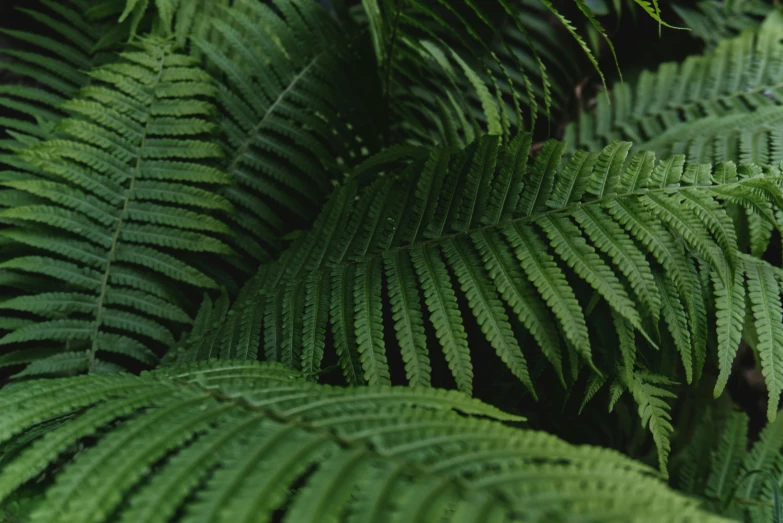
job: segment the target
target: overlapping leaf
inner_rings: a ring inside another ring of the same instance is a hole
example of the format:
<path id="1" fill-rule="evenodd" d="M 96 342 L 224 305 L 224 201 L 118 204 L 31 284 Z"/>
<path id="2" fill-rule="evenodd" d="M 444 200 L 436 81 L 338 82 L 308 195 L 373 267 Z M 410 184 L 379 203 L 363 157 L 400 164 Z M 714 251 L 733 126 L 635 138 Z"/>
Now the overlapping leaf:
<path id="1" fill-rule="evenodd" d="M 5 173 L 2 185 L 10 190 L 2 193 L 6 209 L 0 213 L 1 221 L 14 227 L 1 230 L 7 249 L 1 266 L 5 280 L 22 289 L 17 296 L 5 296 L 0 305 L 6 315 L 21 314 L 16 321 L 5 321 L 6 334 L 0 340 L 5 350 L 2 365 L 35 361 L 25 374 L 115 369 L 117 365 L 101 363 L 101 352 L 110 352 L 148 364 L 156 361 L 156 350 L 174 342 L 174 333 L 190 322 L 177 285 L 211 288 L 218 286 L 213 276 L 195 267 L 188 257 L 232 254 L 223 240 L 231 233 L 227 225 L 210 214 L 233 209 L 230 203 L 214 190 L 231 179 L 215 167 L 223 151 L 208 138 L 215 130 L 209 119 L 214 109 L 210 99 L 215 94 L 210 77 L 185 56 L 173 53 L 165 43 L 155 40 L 142 42 L 138 49 L 122 53 L 121 59 L 88 72 L 92 82 L 62 107 L 74 116 L 59 122 L 52 136 L 20 150 L 18 154 L 30 169 Z"/>
<path id="2" fill-rule="evenodd" d="M 30 428 L 45 425 L 30 443 L 4 460 L 0 469 L 0 500 L 7 499 L 24 483 L 42 473 L 54 477 L 43 502 L 31 513 L 30 522 L 167 522 L 177 513 L 186 522 L 315 521 L 429 521 L 447 516 L 466 522 L 554 520 L 573 514 L 598 520 L 611 516 L 627 521 L 646 521 L 652 515 L 666 521 L 724 521 L 700 510 L 693 501 L 672 491 L 651 474 L 651 469 L 615 452 L 595 447 L 575 447 L 547 434 L 505 426 L 499 421 L 520 419 L 453 391 L 382 387 L 344 389 L 310 384 L 295 372 L 280 365 L 229 361 L 216 363 L 164 368 L 142 376 L 87 376 L 26 383 L 0 396 L 5 415 L 0 423 L 0 442 L 12 442 Z M 95 444 L 78 453 L 74 444 L 97 433 Z"/>

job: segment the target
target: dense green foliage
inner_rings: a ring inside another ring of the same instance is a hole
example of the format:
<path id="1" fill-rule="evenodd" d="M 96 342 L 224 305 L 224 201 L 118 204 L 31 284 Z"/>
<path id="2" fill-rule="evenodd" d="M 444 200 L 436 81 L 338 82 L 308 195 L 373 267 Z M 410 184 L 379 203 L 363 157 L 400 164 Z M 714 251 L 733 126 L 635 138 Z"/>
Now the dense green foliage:
<path id="1" fill-rule="evenodd" d="M 646 467 L 610 450 L 572 446 L 546 434 L 509 427 L 492 420 L 465 418 L 454 411 L 502 420 L 516 419 L 461 394 L 425 388 L 389 388 L 343 389 L 311 384 L 283 365 L 257 365 L 228 361 L 206 366 L 171 367 L 140 376 L 89 376 L 32 382 L 14 389 L 4 396 L 4 439 L 19 437 L 23 430 L 49 420 L 45 433 L 32 444 L 11 446 L 15 451 L 0 479 L 0 494 L 6 494 L 46 468 L 50 460 L 72 454 L 73 444 L 86 435 L 99 430 L 101 441 L 76 456 L 30 516 L 30 521 L 103 521 L 126 501 L 112 521 L 167 521 L 196 489 L 182 521 L 265 521 L 280 507 L 286 507 L 286 521 L 319 521 L 338 517 L 352 521 L 436 521 L 445 516 L 472 521 L 514 521 L 566 517 L 574 510 L 587 517 L 599 517 L 609 507 L 622 519 L 661 502 L 668 521 L 685 521 L 700 516 L 692 500 L 667 490 Z M 610 499 L 598 506 L 590 496 L 597 490 Z M 158 461 L 157 474 L 144 479 L 145 469 Z M 118 417 L 124 419 L 121 427 L 111 425 Z M 531 489 L 530 477 L 542 477 Z M 205 481 L 218 462 L 222 466 Z"/>
<path id="2" fill-rule="evenodd" d="M 0 245 L 0 518 L 9 522 L 429 521 L 783 521 L 783 416 L 777 416 L 783 380 L 783 269 L 779 266 L 783 225 L 783 13 L 760 0 L 682 2 L 548 0 L 39 0 L 19 5 L 19 25 L 1 27 Z M 668 56 L 650 72 L 618 59 L 636 29 L 695 42 L 703 54 Z"/>

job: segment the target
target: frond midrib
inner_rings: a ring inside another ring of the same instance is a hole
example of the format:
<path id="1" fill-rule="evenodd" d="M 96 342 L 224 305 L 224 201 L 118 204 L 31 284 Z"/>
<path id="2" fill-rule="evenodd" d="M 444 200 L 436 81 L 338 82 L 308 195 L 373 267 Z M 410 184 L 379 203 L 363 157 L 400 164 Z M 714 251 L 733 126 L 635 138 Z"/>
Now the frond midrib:
<path id="1" fill-rule="evenodd" d="M 100 331 L 102 325 L 104 308 L 107 296 L 112 265 L 131 199 L 136 178 L 136 174 L 141 166 L 143 156 L 143 152 L 151 120 L 151 108 L 157 97 L 155 87 L 160 82 L 164 67 L 166 54 L 164 51 L 160 57 L 157 65 L 158 69 L 154 81 L 149 88 L 153 94 L 146 106 L 148 110 L 145 124 L 136 154 L 136 161 L 131 174 L 129 183 L 125 193 L 121 211 L 118 217 L 111 243 L 106 255 L 106 264 L 97 301 L 97 307 L 95 315 L 95 325 L 93 331 L 91 347 L 89 353 L 88 373 L 95 371 L 96 355 L 99 349 L 98 343 Z"/>
<path id="2" fill-rule="evenodd" d="M 761 121 L 753 121 L 752 129 L 755 134 L 763 133 L 783 120 L 783 105 L 771 105 L 744 112 L 736 112 L 732 111 L 725 114 L 710 114 L 700 118 L 691 120 L 687 119 L 667 127 L 664 131 L 639 143 L 635 148 L 656 151 L 662 150 L 666 145 L 683 142 L 707 126 L 713 134 L 734 131 L 742 126 L 749 117 L 754 118 L 765 119 Z M 783 82 L 775 85 L 734 93 L 729 96 L 710 99 L 678 106 L 667 106 L 663 112 L 645 114 L 644 117 L 626 121 L 634 125 L 638 125 L 645 120 L 651 118 L 658 118 L 666 112 L 677 111 L 687 112 L 690 108 L 717 103 L 768 90 L 783 89 Z"/>
<path id="3" fill-rule="evenodd" d="M 720 41 L 718 48 L 675 62 L 669 61 L 644 71 L 637 79 L 628 84 L 615 83 L 614 87 L 601 95 L 593 107 L 584 110 L 568 124 L 565 134 L 570 137 L 571 149 L 605 145 L 616 138 L 634 141 L 637 149 L 648 149 L 667 154 L 687 151 L 688 158 L 702 161 L 737 160 L 771 163 L 766 157 L 779 158 L 773 147 L 764 145 L 749 158 L 741 156 L 744 149 L 739 145 L 732 145 L 718 157 L 717 152 L 698 149 L 692 144 L 759 129 L 764 125 L 752 119 L 760 112 L 780 110 L 783 102 L 779 95 L 783 87 L 783 79 L 779 68 L 775 67 L 783 50 L 777 38 L 783 20 L 774 9 L 761 25 Z M 779 130 L 780 118 L 769 126 L 768 131 Z"/>
<path id="4" fill-rule="evenodd" d="M 621 129 L 626 126 L 639 127 L 644 122 L 651 119 L 661 119 L 666 113 L 675 112 L 681 112 L 686 115 L 691 109 L 715 105 L 751 95 L 760 94 L 769 90 L 783 90 L 783 82 L 771 84 L 761 84 L 757 87 L 742 91 L 737 91 L 710 98 L 694 100 L 684 103 L 667 103 L 654 112 L 647 112 L 637 115 L 632 113 L 621 120 L 616 119 L 613 113 L 609 127 L 613 130 Z M 714 118 L 737 117 L 754 113 L 734 113 L 730 112 L 724 115 L 712 115 L 694 120 L 684 120 L 673 126 L 668 126 L 664 132 L 641 143 L 634 148 L 648 148 L 655 151 L 658 142 L 666 143 L 673 140 L 671 137 L 679 126 L 701 122 L 710 117 Z M 604 96 L 613 91 L 606 91 Z"/>
<path id="5" fill-rule="evenodd" d="M 330 272 L 336 266 L 350 266 L 384 256 L 384 254 L 405 251 L 418 246 L 425 248 L 430 245 L 488 230 L 498 230 L 506 226 L 513 226 L 534 223 L 547 216 L 560 215 L 569 216 L 571 211 L 577 209 L 612 201 L 638 198 L 642 195 L 653 194 L 674 194 L 684 191 L 692 191 L 696 189 L 710 190 L 719 187 L 741 186 L 746 180 L 740 179 L 734 182 L 709 185 L 687 185 L 676 187 L 650 188 L 644 188 L 633 192 L 609 194 L 586 202 L 574 202 L 564 207 L 539 212 L 528 216 L 524 216 L 502 220 L 496 224 L 484 225 L 466 230 L 445 234 L 435 238 L 427 238 L 415 241 L 408 244 L 385 249 L 358 259 L 343 260 L 333 265 L 298 274 L 292 278 L 279 281 L 272 287 L 263 287 L 260 294 L 270 293 L 277 289 L 308 278 L 315 274 Z"/>
<path id="6" fill-rule="evenodd" d="M 399 457 L 397 452 L 385 452 L 383 448 L 373 444 L 371 440 L 364 438 L 343 436 L 328 428 L 319 426 L 316 420 L 312 422 L 296 419 L 295 415 L 287 415 L 252 402 L 239 395 L 226 394 L 218 388 L 209 388 L 185 381 L 169 378 L 171 382 L 184 388 L 191 388 L 203 395 L 211 396 L 221 403 L 230 403 L 247 411 L 259 413 L 257 415 L 281 424 L 287 427 L 304 431 L 336 443 L 343 449 L 350 448 L 363 450 L 365 454 L 387 462 L 396 463 L 409 471 L 424 477 L 438 476 L 443 482 L 453 484 L 464 492 L 474 491 L 478 489 L 491 495 L 499 505 L 509 507 L 509 502 L 506 496 L 497 489 L 489 487 L 478 487 L 478 483 L 470 482 L 460 477 L 437 472 L 434 467 L 428 467 Z M 352 398 L 365 402 L 367 398 L 360 396 L 337 396 L 334 401 L 341 404 L 350 403 Z M 390 426 L 383 430 L 373 429 L 371 434 L 375 435 L 391 431 L 404 430 L 405 427 Z M 395 449 L 412 447 L 424 444 L 417 441 L 407 446 L 400 446 Z M 501 432 L 495 437 L 506 441 L 509 436 Z M 433 419 L 430 424 L 435 425 L 444 424 L 444 420 Z M 318 401 L 306 404 L 307 409 L 319 405 Z M 492 433 L 483 433 L 482 438 L 490 438 Z M 289 409 L 289 412 L 296 412 L 296 409 Z"/>
<path id="7" fill-rule="evenodd" d="M 312 67 L 323 57 L 327 55 L 328 50 L 323 50 L 310 60 L 310 62 L 298 72 L 292 80 L 283 91 L 279 93 L 277 97 L 265 112 L 262 118 L 250 131 L 241 145 L 236 150 L 227 169 L 229 173 L 233 173 L 244 156 L 248 151 L 255 141 L 266 123 L 268 118 L 274 114 L 277 108 L 293 90 L 301 79 L 305 77 Z"/>

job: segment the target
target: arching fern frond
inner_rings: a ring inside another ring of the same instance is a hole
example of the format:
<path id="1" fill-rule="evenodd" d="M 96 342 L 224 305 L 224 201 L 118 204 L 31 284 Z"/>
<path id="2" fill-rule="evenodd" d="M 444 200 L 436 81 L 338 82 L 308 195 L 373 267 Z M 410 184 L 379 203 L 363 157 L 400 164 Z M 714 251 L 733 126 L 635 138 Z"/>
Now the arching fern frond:
<path id="1" fill-rule="evenodd" d="M 207 119 L 215 111 L 210 99 L 215 92 L 208 75 L 193 65 L 191 58 L 171 52 L 165 43 L 155 40 L 142 43 L 140 49 L 123 53 L 121 59 L 89 72 L 92 82 L 80 95 L 62 106 L 75 116 L 60 121 L 52 138 L 18 151 L 22 159 L 39 171 L 7 173 L 1 185 L 14 190 L 2 194 L 8 208 L 0 212 L 0 220 L 14 226 L 0 231 L 6 245 L 6 258 L 0 265 L 5 281 L 13 281 L 22 273 L 36 276 L 20 295 L 0 301 L 0 309 L 23 314 L 16 323 L 5 321 L 7 332 L 0 340 L 11 362 L 25 363 L 27 342 L 35 342 L 32 359 L 45 349 L 51 355 L 25 370 L 26 374 L 99 370 L 106 352 L 150 363 L 157 359 L 153 349 L 173 343 L 172 331 L 191 321 L 174 282 L 197 287 L 217 287 L 215 280 L 187 260 L 193 254 L 231 254 L 222 239 L 230 233 L 228 226 L 208 214 L 216 210 L 231 211 L 231 203 L 216 194 L 214 188 L 231 180 L 213 165 L 223 155 L 218 145 L 202 139 L 215 129 Z"/>
<path id="2" fill-rule="evenodd" d="M 613 451 L 592 447 L 575 447 L 547 434 L 505 426 L 499 420 L 514 420 L 512 416 L 457 393 L 439 390 L 381 387 L 345 389 L 310 384 L 282 365 L 227 361 L 213 364 L 166 368 L 142 375 L 89 376 L 25 383 L 0 395 L 4 413 L 0 441 L 12 442 L 26 431 L 55 420 L 35 439 L 5 458 L 0 472 L 0 499 L 6 499 L 29 480 L 41 481 L 48 491 L 29 517 L 31 522 L 166 522 L 179 512 L 184 522 L 256 522 L 277 521 L 315 522 L 330 519 L 345 521 L 436 521 L 445 517 L 466 522 L 556 520 L 573 513 L 599 521 L 611 517 L 626 521 L 724 521 L 700 510 L 695 502 L 668 489 L 648 468 Z M 86 438 L 93 439 L 84 450 L 76 451 Z"/>
<path id="3" fill-rule="evenodd" d="M 565 139 L 572 151 L 582 149 L 595 150 L 617 139 L 633 141 L 637 150 L 651 150 L 663 157 L 682 153 L 692 162 L 732 161 L 765 165 L 776 163 L 783 159 L 783 102 L 783 71 L 779 65 L 783 59 L 783 45 L 779 38 L 783 25 L 783 13 L 774 11 L 757 30 L 746 32 L 734 39 L 723 41 L 709 54 L 687 58 L 682 64 L 667 63 L 660 66 L 656 72 L 643 72 L 633 86 L 629 83 L 616 85 L 609 93 L 609 97 L 597 96 L 595 108 L 582 114 L 566 130 Z"/>
<path id="4" fill-rule="evenodd" d="M 219 124 L 224 133 L 225 170 L 236 183 L 220 192 L 236 207 L 236 213 L 230 217 L 241 239 L 233 247 L 246 255 L 247 270 L 255 270 L 258 264 L 275 258 L 283 246 L 282 237 L 294 229 L 310 227 L 332 187 L 345 170 L 376 149 L 371 108 L 362 104 L 375 85 L 361 79 L 362 62 L 357 49 L 359 38 L 353 29 L 336 23 L 316 1 L 287 0 L 274 3 L 275 7 L 251 0 L 236 0 L 230 10 L 221 10 L 210 18 L 211 38 L 194 41 L 219 79 L 217 102 L 220 108 Z"/>
<path id="5" fill-rule="evenodd" d="M 747 32 L 732 40 L 724 41 L 710 54 L 686 59 L 682 64 L 663 64 L 656 73 L 643 72 L 633 87 L 626 84 L 616 86 L 611 92 L 612 106 L 603 95 L 596 98 L 596 108 L 583 114 L 567 128 L 565 136 L 572 149 L 601 147 L 616 139 L 635 141 L 635 150 L 650 150 L 660 155 L 684 154 L 687 160 L 696 163 L 724 161 L 752 162 L 761 165 L 775 165 L 783 159 L 783 150 L 780 146 L 783 135 L 783 105 L 781 101 L 783 46 L 778 37 L 783 27 L 783 13 L 773 12 L 759 29 Z M 739 236 L 742 250 L 760 256 L 768 249 L 774 222 L 759 216 L 771 215 L 772 209 L 768 204 L 761 204 L 747 212 L 730 212 L 741 232 Z"/>
<path id="6" fill-rule="evenodd" d="M 500 150 L 498 137 L 483 137 L 464 151 L 434 150 L 429 158 L 413 162 L 401 175 L 381 177 L 365 189 L 349 183 L 334 195 L 312 231 L 299 239 L 276 264 L 266 265 L 244 289 L 221 328 L 193 346 L 186 357 L 265 357 L 308 369 L 319 369 L 328 321 L 346 380 L 353 383 L 388 383 L 390 358 L 403 357 L 409 382 L 428 384 L 429 349 L 422 327 L 430 324 L 460 390 L 472 390 L 472 355 L 467 346 L 480 347 L 481 341 L 467 342 L 464 319 L 474 317 L 488 343 L 509 368 L 531 391 L 534 387 L 515 330 L 524 325 L 561 379 L 565 352 L 581 355 L 581 361 L 595 368 L 608 354 L 595 354 L 584 309 L 575 292 L 582 279 L 608 306 L 651 340 L 666 312 L 664 302 L 686 314 L 682 321 L 665 322 L 675 340 L 681 333 L 695 340 L 706 339 L 706 315 L 693 293 L 702 287 L 695 277 L 694 254 L 705 266 L 725 267 L 724 278 L 733 278 L 739 262 L 732 222 L 719 204 L 720 198 L 757 186 L 760 199 L 777 199 L 779 171 L 760 172 L 754 177 L 720 179 L 720 174 L 733 165 L 720 165 L 715 172 L 683 166 L 681 157 L 655 163 L 649 152 L 626 157 L 630 145 L 616 142 L 597 154 L 576 154 L 567 162 L 560 161 L 564 145 L 550 140 L 533 162 L 528 163 L 529 135 L 522 135 Z M 383 309 L 391 311 L 396 341 L 384 332 Z M 682 358 L 689 381 L 694 360 Z"/>
<path id="7" fill-rule="evenodd" d="M 567 162 L 561 160 L 563 144 L 550 140 L 528 165 L 529 135 L 520 135 L 507 147 L 499 148 L 499 137 L 484 137 L 462 152 L 436 149 L 426 158 L 415 160 L 398 176 L 382 176 L 366 187 L 351 182 L 337 191 L 311 232 L 303 236 L 276 263 L 263 267 L 242 291 L 232 308 L 208 320 L 214 326 L 191 338 L 174 358 L 180 361 L 211 358 L 266 358 L 317 374 L 325 361 L 337 360 L 348 383 L 390 383 L 395 367 L 402 367 L 408 384 L 431 386 L 435 346 L 441 350 L 456 387 L 472 392 L 475 362 L 490 349 L 535 397 L 537 388 L 528 361 L 549 361 L 554 374 L 544 381 L 576 382 L 583 365 L 614 381 L 616 391 L 629 390 L 640 407 L 640 416 L 656 437 L 661 467 L 665 467 L 671 433 L 664 390 L 656 385 L 680 376 L 689 383 L 700 377 L 708 355 L 709 322 L 707 304 L 717 310 L 718 354 L 721 375 L 715 392 L 721 392 L 742 334 L 746 267 L 751 260 L 777 275 L 780 270 L 739 252 L 733 222 L 722 206 L 724 198 L 747 208 L 780 199 L 780 171 L 726 163 L 717 166 L 685 165 L 681 157 L 655 162 L 653 154 L 642 152 L 629 156 L 630 143 L 615 142 L 596 154 L 577 153 Z M 776 308 L 769 306 L 758 310 L 759 323 L 773 333 L 763 338 L 764 368 L 776 376 L 783 357 L 775 341 Z M 645 337 L 649 347 L 675 349 L 681 363 L 664 372 L 648 367 L 647 358 L 661 359 L 653 352 L 638 358 Z M 770 382 L 770 412 L 774 413 L 779 397 L 778 381 Z M 618 321 L 618 347 L 604 328 Z M 533 339 L 523 344 L 524 331 Z"/>

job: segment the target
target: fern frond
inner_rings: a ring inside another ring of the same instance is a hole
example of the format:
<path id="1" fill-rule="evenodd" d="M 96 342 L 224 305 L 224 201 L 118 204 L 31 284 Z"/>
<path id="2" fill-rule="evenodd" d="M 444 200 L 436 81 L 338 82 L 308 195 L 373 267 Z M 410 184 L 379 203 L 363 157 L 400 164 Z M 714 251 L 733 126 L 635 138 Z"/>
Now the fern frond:
<path id="1" fill-rule="evenodd" d="M 567 128 L 564 139 L 573 152 L 579 149 L 596 150 L 617 139 L 632 141 L 636 150 L 649 150 L 664 158 L 682 153 L 690 162 L 701 163 L 728 161 L 766 165 L 778 163 L 783 157 L 779 144 L 783 131 L 783 109 L 781 105 L 781 89 L 783 74 L 777 65 L 783 57 L 783 46 L 777 37 L 783 27 L 783 13 L 774 10 L 759 28 L 745 32 L 733 39 L 721 41 L 715 50 L 702 56 L 689 57 L 680 64 L 668 63 L 662 65 L 654 72 L 644 71 L 635 83 L 617 84 L 606 96 L 597 96 L 595 108 L 583 113 Z"/>
<path id="2" fill-rule="evenodd" d="M 725 422 L 718 445 L 714 452 L 712 464 L 707 481 L 705 493 L 722 503 L 728 502 L 728 495 L 731 491 L 730 484 L 738 479 L 740 465 L 746 455 L 748 419 L 744 413 L 733 412 Z"/>
<path id="3" fill-rule="evenodd" d="M 350 182 L 336 192 L 312 231 L 298 238 L 279 262 L 263 267 L 245 288 L 221 327 L 205 334 L 180 356 L 181 361 L 214 357 L 264 357 L 289 362 L 286 331 L 297 330 L 296 341 L 308 340 L 300 354 L 319 354 L 328 349 L 326 331 L 302 320 L 315 303 L 329 309 L 335 350 L 348 383 L 388 382 L 393 358 L 403 357 L 409 383 L 429 384 L 433 348 L 426 345 L 423 329 L 429 322 L 457 387 L 471 392 L 476 358 L 483 358 L 490 347 L 527 388 L 534 392 L 534 380 L 528 362 L 537 349 L 521 342 L 520 327 L 528 331 L 561 380 L 564 366 L 575 376 L 583 363 L 612 376 L 619 365 L 633 373 L 636 355 L 622 343 L 623 354 L 595 350 L 595 330 L 611 318 L 592 312 L 579 285 L 595 290 L 595 299 L 629 323 L 631 341 L 638 331 L 656 347 L 670 342 L 660 336 L 659 319 L 664 319 L 680 354 L 687 381 L 699 376 L 706 359 L 708 321 L 701 273 L 720 263 L 713 273 L 725 287 L 744 271 L 730 220 L 726 222 L 720 194 L 740 188 L 779 183 L 773 170 L 751 178 L 694 178 L 678 159 L 640 163 L 626 157 L 627 147 L 610 146 L 590 169 L 568 170 L 558 158 L 562 145 L 550 141 L 528 168 L 521 162 L 516 138 L 492 160 L 486 154 L 496 150 L 498 139 L 490 135 L 464 151 L 434 150 L 428 159 L 415 159 L 399 175 L 382 175 L 364 189 Z M 553 193 L 564 178 L 568 184 L 588 188 L 590 180 L 608 180 L 599 195 L 573 190 L 560 208 L 553 208 Z M 654 423 L 664 464 L 668 433 L 658 404 Z M 294 288 L 301 294 L 291 309 L 276 304 Z M 508 163 L 523 173 L 524 188 L 509 182 Z M 730 361 L 731 330 L 720 345 L 721 359 Z M 487 184 L 501 179 L 502 193 L 487 190 Z M 635 171 L 633 184 L 623 182 L 627 170 Z M 472 316 L 481 334 L 465 327 Z M 314 369 L 310 355 L 298 368 Z M 384 332 L 385 325 L 394 325 L 394 340 Z M 717 300 L 727 299 L 717 286 Z M 761 198 L 774 199 L 773 189 Z M 382 261 L 387 278 L 379 276 Z M 331 280 L 331 286 L 313 284 Z"/>
<path id="4" fill-rule="evenodd" d="M 672 7 L 678 16 L 691 31 L 694 36 L 704 41 L 708 46 L 713 47 L 723 41 L 731 38 L 747 29 L 757 27 L 772 10 L 772 4 L 759 0 L 735 0 L 728 2 L 722 2 L 714 0 L 702 0 L 692 5 L 673 3 Z"/>
<path id="5" fill-rule="evenodd" d="M 504 426 L 500 421 L 519 419 L 457 393 L 439 390 L 380 387 L 343 389 L 310 384 L 295 372 L 278 365 L 228 361 L 206 365 L 170 367 L 142 375 L 87 376 L 26 383 L 0 395 L 5 414 L 0 429 L 0 440 L 7 442 L 51 419 L 63 419 L 44 428 L 0 469 L 0 499 L 7 499 L 49 466 L 55 479 L 30 516 L 31 522 L 92 521 L 168 521 L 178 512 L 184 521 L 273 521 L 279 514 L 292 521 L 320 521 L 326 518 L 373 522 L 381 512 L 388 521 L 432 520 L 447 515 L 460 521 L 558 519 L 575 511 L 582 517 L 603 519 L 609 515 L 627 521 L 642 521 L 653 515 L 667 521 L 724 521 L 698 509 L 693 501 L 672 491 L 650 474 L 650 469 L 615 452 L 594 447 L 575 447 L 547 434 Z M 78 453 L 75 444 L 89 437 L 93 441 Z"/>
<path id="6" fill-rule="evenodd" d="M 781 451 L 783 447 L 783 423 L 779 417 L 772 417 L 776 420 L 768 424 L 762 431 L 758 440 L 747 453 L 744 458 L 737 477 L 738 481 L 735 485 L 734 500 L 766 500 L 771 501 L 772 495 L 769 485 L 764 485 L 768 480 L 764 473 L 771 473 L 775 478 L 779 477 L 781 471 L 780 467 L 783 462 L 781 458 Z M 769 518 L 771 503 L 768 503 L 769 508 L 757 507 L 746 507 L 742 512 L 753 521 L 762 521 Z"/>
<path id="7" fill-rule="evenodd" d="M 283 247 L 282 237 L 293 230 L 310 226 L 332 188 L 332 184 L 346 170 L 375 149 L 370 107 L 363 103 L 375 86 L 361 79 L 358 71 L 363 65 L 354 45 L 359 36 L 350 28 L 337 24 L 316 1 L 289 1 L 277 3 L 277 9 L 252 0 L 236 0 L 230 9 L 215 9 L 207 22 L 211 31 L 205 38 L 195 38 L 194 43 L 218 78 L 217 103 L 220 108 L 219 125 L 223 131 L 226 154 L 224 170 L 234 178 L 235 185 L 223 188 L 221 194 L 235 205 L 236 212 L 229 218 L 240 239 L 232 247 L 244 255 L 244 270 L 275 258 Z"/>
<path id="8" fill-rule="evenodd" d="M 439 144 L 454 147 L 463 147 L 485 132 L 510 138 L 519 131 L 533 125 L 542 109 L 547 118 L 564 107 L 584 67 L 574 53 L 567 52 L 577 47 L 565 28 L 539 24 L 540 18 L 560 11 L 537 0 L 499 0 L 481 3 L 468 0 L 452 3 L 439 2 L 431 5 L 414 2 L 380 2 L 367 0 L 362 4 L 382 82 L 391 136 L 400 136 L 399 140 L 428 145 Z M 455 26 L 464 30 L 459 35 L 452 30 Z"/>
<path id="9" fill-rule="evenodd" d="M 0 120 L 0 125 L 4 130 L 4 140 L 0 142 L 0 150 L 9 151 L 20 146 L 23 135 L 33 139 L 42 139 L 49 136 L 52 125 L 68 114 L 59 108 L 63 102 L 75 96 L 78 90 L 89 82 L 88 71 L 108 59 L 108 53 L 97 48 L 98 41 L 107 30 L 102 24 L 92 22 L 83 15 L 84 3 L 80 0 L 69 0 L 62 2 L 43 0 L 38 10 L 20 9 L 34 22 L 35 32 L 5 27 L 0 28 L 0 32 L 13 42 L 34 48 L 23 51 L 15 47 L 1 50 L 8 57 L 0 62 L 0 69 L 10 72 L 25 81 L 16 83 L 6 82 L 0 87 L 0 104 L 5 114 Z M 4 164 L 15 165 L 11 159 L 4 154 L 1 158 Z"/>
<path id="10" fill-rule="evenodd" d="M 692 427 L 690 440 L 681 452 L 674 454 L 671 464 L 673 471 L 673 482 L 678 490 L 694 495 L 702 494 L 705 488 L 707 472 L 711 465 L 713 441 L 718 423 L 713 412 L 716 409 L 707 409 L 700 414 L 698 421 Z"/>
<path id="11" fill-rule="evenodd" d="M 678 481 L 689 481 L 691 494 L 704 500 L 704 506 L 715 513 L 735 521 L 761 522 L 774 520 L 774 489 L 779 487 L 779 481 L 771 481 L 781 476 L 783 461 L 783 440 L 781 436 L 781 416 L 777 416 L 775 421 L 764 427 L 757 440 L 749 442 L 748 417 L 744 412 L 737 411 L 730 401 L 725 401 L 720 404 L 707 406 L 705 416 L 709 423 L 700 423 L 685 451 L 678 458 L 683 460 L 683 466 Z M 684 461 L 695 453 L 708 453 L 708 459 L 695 468 Z"/>
<path id="12" fill-rule="evenodd" d="M 473 385 L 473 368 L 459 308 L 446 266 L 443 262 L 440 252 L 432 247 L 419 245 L 411 249 L 410 256 L 419 277 L 419 283 L 428 309 L 431 313 L 431 322 L 437 337 L 444 349 L 444 353 L 458 388 L 470 393 Z"/>
<path id="13" fill-rule="evenodd" d="M 12 330 L 0 339 L 0 344 L 12 349 L 16 344 L 36 341 L 61 342 L 68 356 L 51 356 L 37 366 L 51 371 L 95 370 L 110 345 L 130 347 L 122 353 L 148 362 L 155 350 L 174 342 L 172 333 L 191 321 L 172 282 L 210 288 L 217 285 L 213 278 L 187 262 L 189 253 L 231 254 L 231 250 L 223 241 L 231 229 L 204 211 L 232 209 L 230 202 L 215 194 L 215 187 L 227 184 L 231 179 L 213 166 L 222 156 L 220 147 L 202 138 L 214 130 L 208 120 L 212 107 L 207 100 L 214 94 L 209 75 L 194 66 L 191 59 L 171 52 L 165 43 L 155 40 L 141 43 L 139 49 L 124 52 L 119 60 L 90 71 L 91 83 L 82 89 L 80 96 L 61 105 L 74 116 L 60 121 L 52 137 L 21 150 L 18 155 L 35 170 L 25 179 L 6 182 L 6 186 L 35 197 L 29 203 L 10 205 L 0 213 L 3 222 L 15 226 L 0 233 L 20 246 L 29 246 L 3 263 L 6 270 L 27 272 L 43 278 L 37 287 L 53 276 L 55 286 L 43 291 L 35 286 L 18 296 L 4 299 L 2 308 L 38 317 L 38 321 Z"/>

